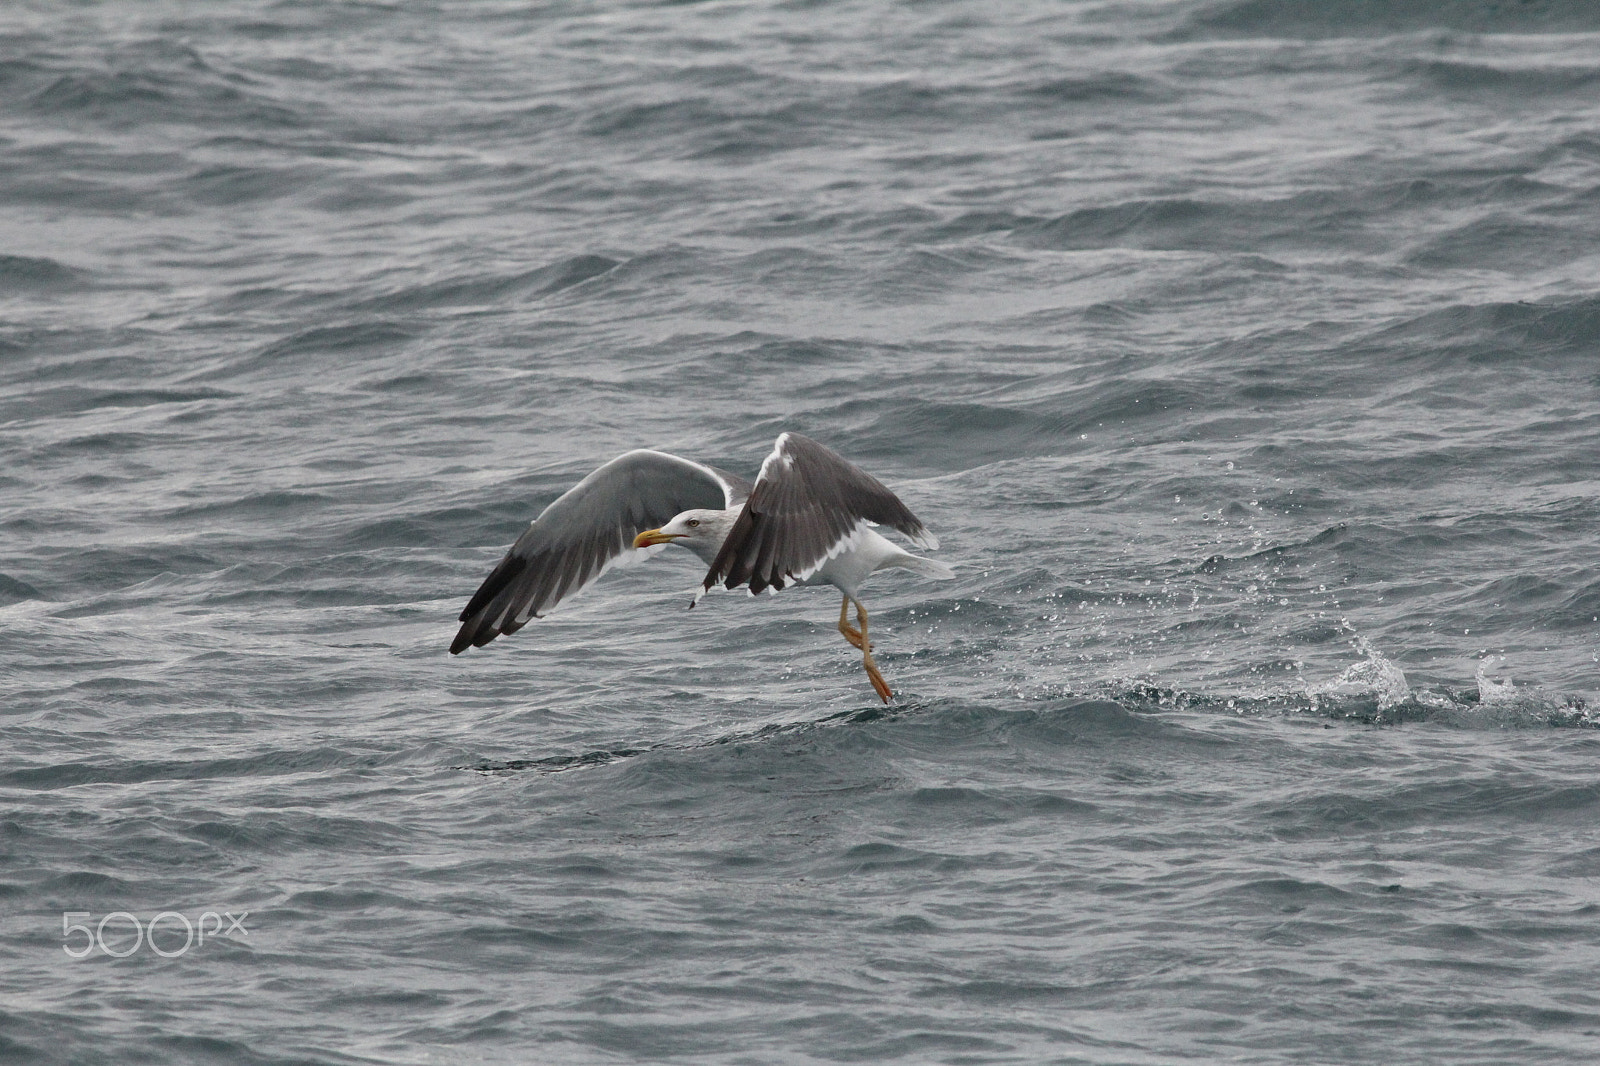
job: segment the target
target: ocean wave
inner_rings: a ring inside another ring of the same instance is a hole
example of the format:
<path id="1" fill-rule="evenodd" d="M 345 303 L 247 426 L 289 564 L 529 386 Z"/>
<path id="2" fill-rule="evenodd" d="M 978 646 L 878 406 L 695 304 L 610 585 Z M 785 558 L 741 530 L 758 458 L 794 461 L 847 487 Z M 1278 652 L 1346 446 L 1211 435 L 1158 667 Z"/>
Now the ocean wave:
<path id="1" fill-rule="evenodd" d="M 104 54 L 100 63 L 31 71 L 36 87 L 26 94 L 26 105 L 37 114 L 68 119 L 85 119 L 126 129 L 155 121 L 206 125 L 225 122 L 236 126 L 281 127 L 303 125 L 306 115 L 274 99 L 245 77 L 218 72 L 190 47 L 159 39 L 122 46 Z"/>
<path id="2" fill-rule="evenodd" d="M 1600 14 L 1584 0 L 1539 0 L 1535 3 L 1506 4 L 1495 0 L 1220 0 L 1188 18 L 1188 31 L 1199 35 L 1316 37 L 1375 36 L 1435 29 L 1487 33 L 1571 33 L 1600 31 Z"/>
<path id="3" fill-rule="evenodd" d="M 355 306 L 372 311 L 410 312 L 441 307 L 499 305 L 518 300 L 548 296 L 607 274 L 622 264 L 617 260 L 593 254 L 575 256 L 529 270 L 520 270 L 500 275 L 487 275 L 446 279 L 404 288 L 390 294 L 364 300 Z"/>
<path id="4" fill-rule="evenodd" d="M 49 258 L 9 255 L 0 255 L 0 285 L 13 289 L 27 289 L 49 291 L 70 291 L 81 286 L 85 280 L 82 272 Z"/>

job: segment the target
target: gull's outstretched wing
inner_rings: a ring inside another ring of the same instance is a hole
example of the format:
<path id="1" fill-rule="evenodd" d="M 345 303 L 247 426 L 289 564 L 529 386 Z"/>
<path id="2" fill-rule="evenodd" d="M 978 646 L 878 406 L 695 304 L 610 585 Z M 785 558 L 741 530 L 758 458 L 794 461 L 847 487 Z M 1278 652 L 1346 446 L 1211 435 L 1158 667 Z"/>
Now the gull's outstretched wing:
<path id="1" fill-rule="evenodd" d="M 937 540 L 899 499 L 880 482 L 823 445 L 797 434 L 784 432 L 765 461 L 751 493 L 703 582 L 706 591 L 721 581 L 730 590 L 746 583 L 753 594 L 770 587 L 779 591 L 790 582 L 807 578 L 833 557 L 850 548 L 861 530 L 878 523 L 896 529 L 922 548 L 937 548 Z"/>
<path id="2" fill-rule="evenodd" d="M 449 650 L 455 655 L 469 646 L 482 646 L 501 634 L 510 634 L 580 591 L 613 565 L 646 557 L 663 547 L 633 549 L 633 538 L 642 530 L 663 525 L 685 509 L 729 509 L 738 505 L 751 491 L 750 483 L 714 468 L 663 452 L 642 449 L 631 451 L 598 468 L 542 511 L 475 593 L 460 616 L 462 624 Z"/>

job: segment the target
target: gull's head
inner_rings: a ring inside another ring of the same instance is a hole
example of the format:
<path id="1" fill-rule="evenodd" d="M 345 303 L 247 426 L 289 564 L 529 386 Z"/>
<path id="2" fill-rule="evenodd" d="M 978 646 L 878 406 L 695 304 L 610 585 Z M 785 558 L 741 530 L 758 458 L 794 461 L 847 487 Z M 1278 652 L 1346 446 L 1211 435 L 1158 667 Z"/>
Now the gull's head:
<path id="1" fill-rule="evenodd" d="M 658 529 L 645 530 L 636 536 L 632 546 L 640 548 L 669 543 L 677 543 L 703 554 L 708 548 L 713 555 L 725 539 L 732 525 L 736 512 L 696 509 L 683 512 Z"/>

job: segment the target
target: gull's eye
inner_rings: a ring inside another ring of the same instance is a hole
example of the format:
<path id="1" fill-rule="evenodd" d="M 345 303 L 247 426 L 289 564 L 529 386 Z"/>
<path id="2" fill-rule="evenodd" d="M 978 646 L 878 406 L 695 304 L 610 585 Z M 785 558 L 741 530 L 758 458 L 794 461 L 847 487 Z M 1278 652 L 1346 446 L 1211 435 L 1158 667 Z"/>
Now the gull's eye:
<path id="1" fill-rule="evenodd" d="M 697 527 L 701 524 L 699 520 L 689 520 L 686 524 L 690 527 Z"/>

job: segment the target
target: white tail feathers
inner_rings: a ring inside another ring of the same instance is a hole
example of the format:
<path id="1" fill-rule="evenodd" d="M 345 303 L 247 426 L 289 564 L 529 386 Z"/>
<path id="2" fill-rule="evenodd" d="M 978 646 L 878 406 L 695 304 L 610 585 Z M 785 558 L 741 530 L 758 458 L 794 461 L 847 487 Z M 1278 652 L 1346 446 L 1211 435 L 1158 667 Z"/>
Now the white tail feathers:
<path id="1" fill-rule="evenodd" d="M 935 580 L 948 580 L 956 577 L 955 571 L 950 567 L 942 563 L 929 559 L 908 554 L 903 554 L 886 565 L 906 569 L 924 577 Z"/>

